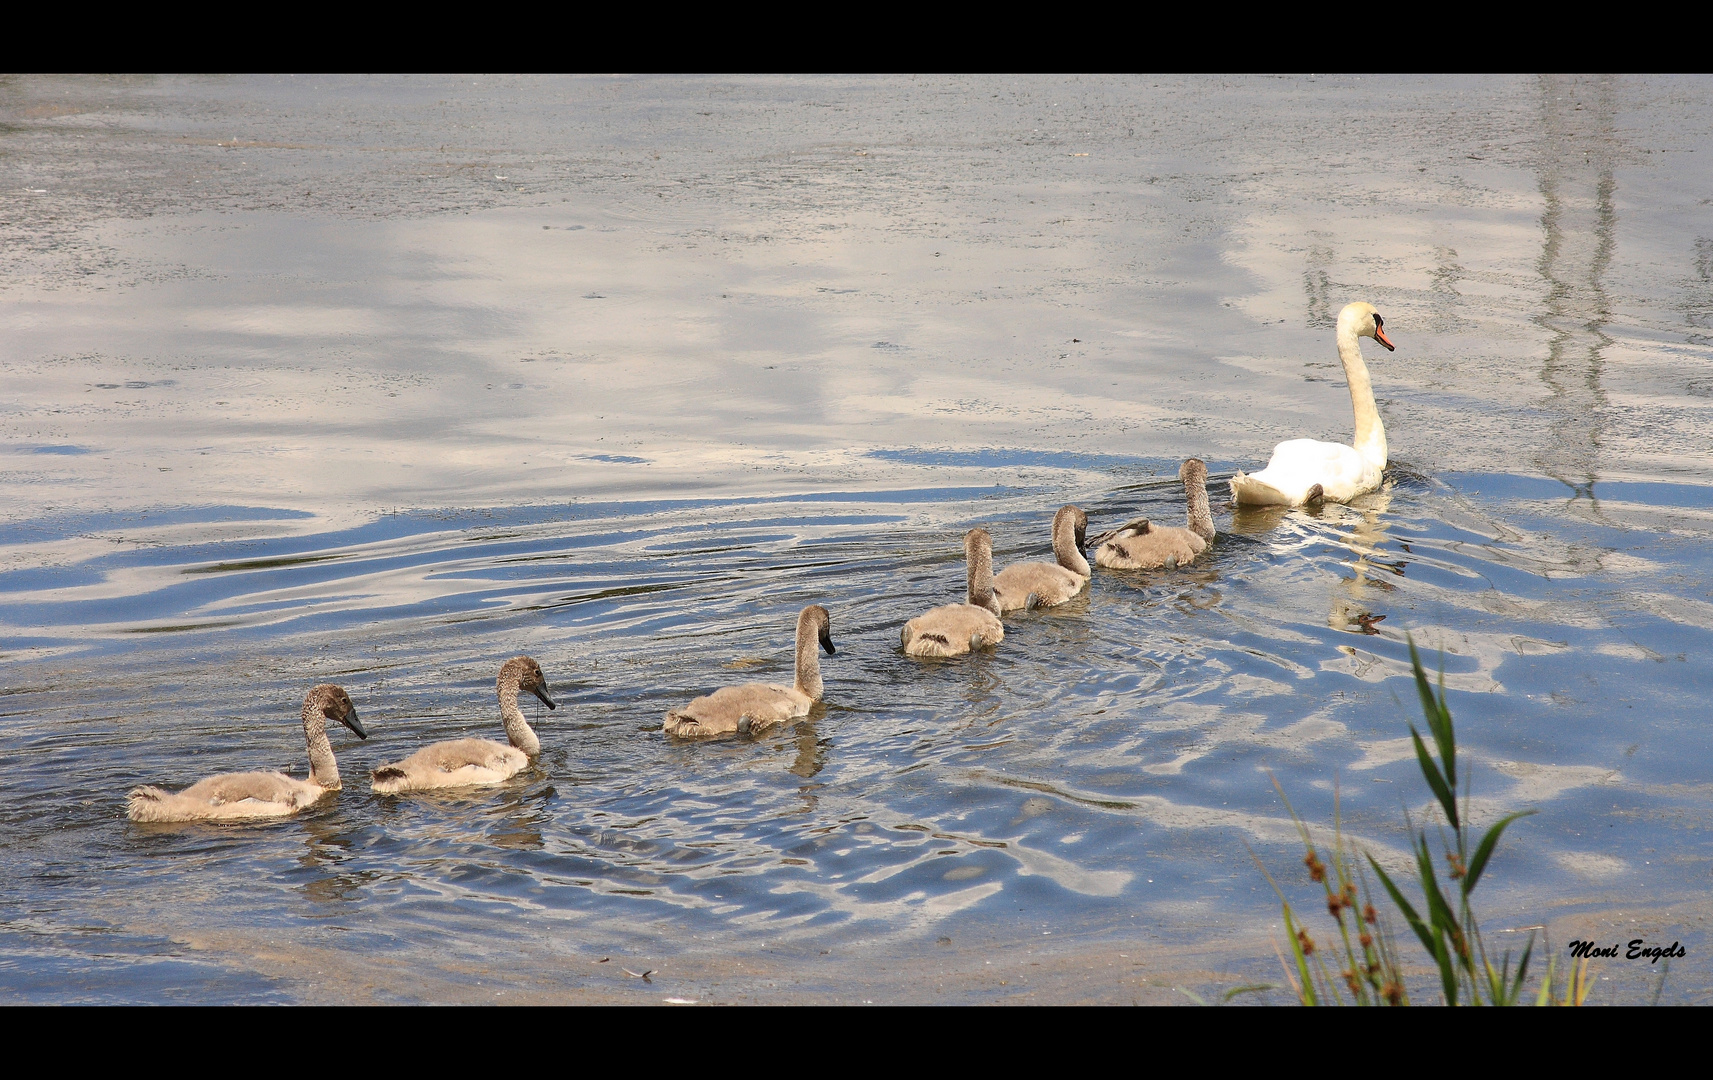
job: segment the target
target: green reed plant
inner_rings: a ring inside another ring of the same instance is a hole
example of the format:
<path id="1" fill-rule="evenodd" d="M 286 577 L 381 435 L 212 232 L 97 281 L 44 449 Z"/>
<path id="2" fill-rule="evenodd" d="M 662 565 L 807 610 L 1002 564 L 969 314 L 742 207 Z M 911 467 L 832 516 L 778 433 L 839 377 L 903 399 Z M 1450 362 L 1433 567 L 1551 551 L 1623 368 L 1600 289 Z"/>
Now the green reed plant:
<path id="1" fill-rule="evenodd" d="M 1521 1001 L 1536 938 L 1532 931 L 1514 969 L 1509 949 L 1495 967 L 1487 952 L 1469 900 L 1507 826 L 1535 810 L 1513 812 L 1488 827 L 1475 843 L 1467 821 L 1468 771 L 1459 796 L 1454 724 L 1445 699 L 1443 656 L 1436 693 L 1412 639 L 1409 645 L 1414 678 L 1437 759 L 1413 723 L 1410 728 L 1418 765 L 1445 818 L 1438 831 L 1444 871 L 1442 880 L 1427 833 L 1407 817 L 1422 897 L 1419 910 L 1371 855 L 1363 856 L 1398 912 L 1435 963 L 1446 1004 L 1507 1005 Z M 1335 827 L 1331 864 L 1323 862 L 1307 828 L 1284 800 L 1307 851 L 1304 861 L 1313 882 L 1323 885 L 1328 909 L 1336 925 L 1336 942 L 1330 951 L 1319 948 L 1270 874 L 1266 876 L 1280 897 L 1291 953 L 1285 972 L 1303 1004 L 1405 1005 L 1409 1001 L 1390 928 L 1373 904 L 1367 878 L 1344 844 L 1335 788 Z M 1587 964 L 1571 968 L 1563 992 L 1558 992 L 1556 964 L 1551 962 L 1536 1003 L 1581 1004 L 1588 994 Z"/>
<path id="2" fill-rule="evenodd" d="M 1288 961 L 1281 955 L 1287 978 L 1303 1005 L 1347 1003 L 1362 1005 L 1409 1004 L 1391 931 L 1373 904 L 1368 881 L 1344 844 L 1338 794 L 1335 786 L 1334 838 L 1330 866 L 1322 860 L 1310 833 L 1293 809 L 1275 777 L 1273 783 L 1297 828 L 1306 851 L 1304 861 L 1312 881 L 1323 887 L 1326 905 L 1336 927 L 1336 938 L 1330 954 L 1334 967 L 1328 968 L 1328 951 L 1319 946 L 1263 865 L 1261 870 L 1280 897 L 1291 957 Z"/>

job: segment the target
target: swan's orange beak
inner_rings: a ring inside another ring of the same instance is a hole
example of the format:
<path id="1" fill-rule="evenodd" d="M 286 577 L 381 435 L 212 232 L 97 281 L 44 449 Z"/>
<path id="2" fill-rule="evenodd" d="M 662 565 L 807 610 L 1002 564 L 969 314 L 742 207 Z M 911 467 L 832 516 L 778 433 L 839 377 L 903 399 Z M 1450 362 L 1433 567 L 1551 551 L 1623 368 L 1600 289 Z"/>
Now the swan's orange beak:
<path id="1" fill-rule="evenodd" d="M 1377 325 L 1375 329 L 1375 337 L 1377 341 L 1390 351 L 1395 351 L 1395 347 L 1392 342 L 1388 339 L 1382 327 Z"/>

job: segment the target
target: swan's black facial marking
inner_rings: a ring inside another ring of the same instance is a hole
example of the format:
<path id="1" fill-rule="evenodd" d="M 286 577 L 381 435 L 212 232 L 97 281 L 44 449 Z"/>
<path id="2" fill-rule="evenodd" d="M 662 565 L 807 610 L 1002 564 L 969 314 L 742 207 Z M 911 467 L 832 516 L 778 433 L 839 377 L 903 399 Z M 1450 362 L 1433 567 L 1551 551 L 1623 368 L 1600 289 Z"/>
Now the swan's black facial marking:
<path id="1" fill-rule="evenodd" d="M 1395 351 L 1395 347 L 1386 335 L 1383 328 L 1384 322 L 1378 312 L 1373 312 L 1374 326 L 1374 338 L 1389 351 Z"/>

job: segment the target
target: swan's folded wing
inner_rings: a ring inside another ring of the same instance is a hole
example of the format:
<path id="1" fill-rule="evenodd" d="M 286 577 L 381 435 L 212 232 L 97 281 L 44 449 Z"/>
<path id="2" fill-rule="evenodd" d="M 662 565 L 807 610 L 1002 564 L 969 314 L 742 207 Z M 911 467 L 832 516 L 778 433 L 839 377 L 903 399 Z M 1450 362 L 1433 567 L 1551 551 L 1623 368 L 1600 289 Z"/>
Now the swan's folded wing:
<path id="1" fill-rule="evenodd" d="M 1008 611 L 1028 607 L 1028 597 L 1035 596 L 1037 606 L 1054 606 L 1077 594 L 1087 584 L 1087 580 L 1056 563 L 1030 562 L 1011 565 L 993 578 L 993 590 L 1000 600 L 1002 609 Z"/>
<path id="2" fill-rule="evenodd" d="M 1327 455 L 1325 466 L 1325 475 L 1315 481 L 1322 486 L 1324 496 L 1342 502 L 1370 486 L 1366 478 L 1372 467 L 1368 461 L 1352 447 L 1338 446 L 1340 453 Z"/>
<path id="3" fill-rule="evenodd" d="M 219 775 L 202 780 L 179 793 L 180 797 L 206 802 L 212 806 L 221 806 L 248 800 L 295 805 L 301 800 L 304 784 L 277 772 L 246 772 Z"/>
<path id="4" fill-rule="evenodd" d="M 1185 527 L 1161 527 L 1142 535 L 1122 536 L 1101 545 L 1096 552 L 1096 564 L 1113 569 L 1149 569 L 1186 564 L 1198 556 L 1207 546 L 1205 539 Z"/>
<path id="5" fill-rule="evenodd" d="M 1336 486 L 1360 482 L 1370 466 L 1367 461 L 1353 446 L 1312 440 L 1292 440 L 1278 445 L 1265 473 L 1298 482 L 1305 489 L 1318 482 L 1329 490 Z"/>
<path id="6" fill-rule="evenodd" d="M 1137 518 L 1116 529 L 1106 531 L 1091 538 L 1086 543 L 1086 547 L 1097 547 L 1104 543 L 1123 537 L 1144 535 L 1150 531 L 1151 525 L 1150 520 L 1146 518 Z"/>
<path id="7" fill-rule="evenodd" d="M 959 655 L 972 649 L 995 645 L 1002 641 L 1004 636 L 1003 622 L 989 610 L 966 603 L 941 606 L 910 620 L 907 653 L 920 656 L 944 656 Z"/>
<path id="8" fill-rule="evenodd" d="M 491 740 L 470 738 L 440 742 L 426 747 L 407 759 L 404 765 L 416 764 L 434 771 L 451 772 L 466 768 L 501 769 L 508 765 L 515 754 L 522 753 L 514 748 Z"/>
<path id="9" fill-rule="evenodd" d="M 745 719 L 749 720 L 749 729 L 754 731 L 778 722 L 808 714 L 810 703 L 808 697 L 782 685 L 753 683 L 719 689 L 667 714 L 663 729 L 670 733 L 686 736 L 724 734 L 739 731 Z"/>

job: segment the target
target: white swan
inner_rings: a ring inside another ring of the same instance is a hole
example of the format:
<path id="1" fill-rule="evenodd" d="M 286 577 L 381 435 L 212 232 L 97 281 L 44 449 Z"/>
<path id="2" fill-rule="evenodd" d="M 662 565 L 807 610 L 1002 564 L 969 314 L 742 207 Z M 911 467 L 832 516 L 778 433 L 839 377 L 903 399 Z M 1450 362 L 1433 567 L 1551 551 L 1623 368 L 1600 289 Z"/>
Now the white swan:
<path id="1" fill-rule="evenodd" d="M 249 772 L 222 774 L 204 779 L 175 794 L 153 786 L 140 786 L 127 794 L 129 819 L 141 822 L 175 822 L 260 819 L 290 816 L 320 800 L 327 793 L 341 789 L 341 780 L 325 728 L 328 718 L 346 726 L 360 738 L 368 737 L 345 690 L 333 684 L 320 684 L 309 690 L 301 712 L 310 762 L 310 779 L 299 781 L 278 772 Z"/>
<path id="2" fill-rule="evenodd" d="M 1341 503 L 1378 487 L 1389 454 L 1384 431 L 1377 410 L 1369 374 L 1359 347 L 1359 337 L 1372 337 L 1389 351 L 1395 349 L 1383 330 L 1383 321 L 1371 304 L 1356 302 L 1343 307 L 1337 323 L 1337 348 L 1347 376 L 1355 417 L 1355 446 L 1300 439 L 1278 443 L 1266 468 L 1251 475 L 1238 471 L 1230 483 L 1236 504 L 1298 506 L 1320 499 Z"/>
<path id="3" fill-rule="evenodd" d="M 806 715 L 825 692 L 816 651 L 817 643 L 829 656 L 836 652 L 830 636 L 830 617 L 826 608 L 814 604 L 801 610 L 796 627 L 795 677 L 793 686 L 755 683 L 722 688 L 667 713 L 662 728 L 668 734 L 685 738 L 734 733 L 745 735 L 757 733 L 774 724 Z"/>
<path id="4" fill-rule="evenodd" d="M 965 534 L 965 547 L 967 564 L 966 603 L 937 607 L 909 621 L 901 630 L 901 643 L 907 655 L 929 657 L 954 656 L 1001 642 L 1005 633 L 999 617 L 1000 605 L 993 589 L 991 537 L 984 529 L 976 528 Z"/>
<path id="5" fill-rule="evenodd" d="M 1082 552 L 1087 523 L 1087 515 L 1074 505 L 1065 505 L 1055 514 L 1052 532 L 1052 545 L 1056 561 L 1052 563 L 1041 561 L 1013 564 L 994 576 L 992 587 L 1002 612 L 1020 609 L 1056 606 L 1078 594 L 1089 584 L 1091 570 Z"/>
<path id="6" fill-rule="evenodd" d="M 519 692 L 527 690 L 553 710 L 557 704 L 549 697 L 546 679 L 537 661 L 527 656 L 518 656 L 504 662 L 495 683 L 503 722 L 511 746 L 485 739 L 469 738 L 432 743 L 396 764 L 382 766 L 371 772 L 371 789 L 378 794 L 395 794 L 415 791 L 497 785 L 511 778 L 540 753 L 540 743 L 518 705 Z"/>
<path id="7" fill-rule="evenodd" d="M 1210 546 L 1216 535 L 1206 490 L 1207 469 L 1203 461 L 1191 457 L 1180 467 L 1180 478 L 1185 488 L 1188 527 L 1155 526 L 1145 519 L 1137 519 L 1120 528 L 1095 537 L 1097 565 L 1113 569 L 1135 569 L 1174 568 L 1192 561 Z"/>

